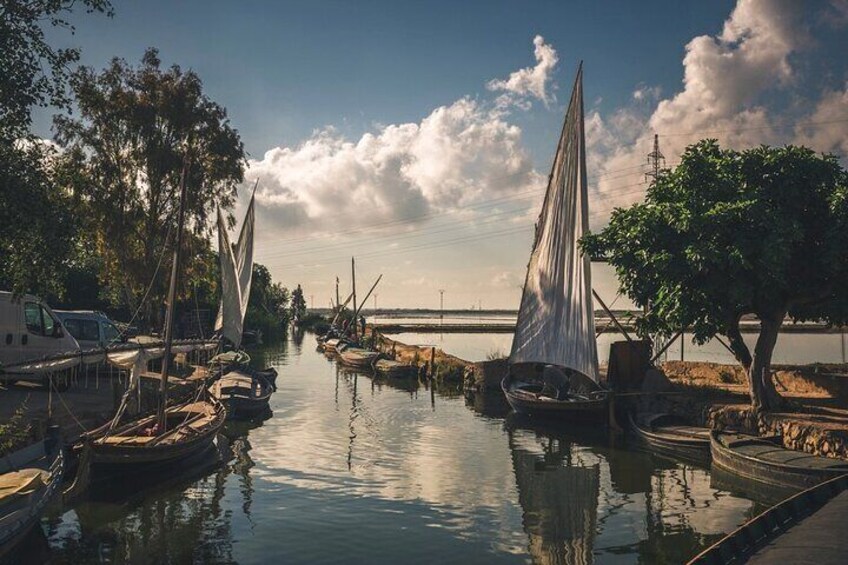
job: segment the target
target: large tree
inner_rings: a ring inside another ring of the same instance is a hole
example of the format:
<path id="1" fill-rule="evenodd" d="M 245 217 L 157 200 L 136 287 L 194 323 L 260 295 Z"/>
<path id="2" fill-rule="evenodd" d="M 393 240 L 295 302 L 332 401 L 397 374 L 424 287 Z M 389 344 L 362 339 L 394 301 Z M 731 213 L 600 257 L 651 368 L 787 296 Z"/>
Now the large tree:
<path id="1" fill-rule="evenodd" d="M 30 131 L 32 108 L 50 106 L 66 107 L 69 101 L 67 81 L 72 65 L 79 57 L 79 49 L 54 47 L 46 39 L 45 30 L 51 28 L 73 29 L 64 18 L 74 9 L 111 14 L 110 2 L 103 0 L 1 0 L 0 5 L 0 290 L 60 295 L 64 292 L 64 276 L 74 258 L 76 225 L 66 194 L 55 186 L 50 148 L 34 138 Z"/>
<path id="2" fill-rule="evenodd" d="M 28 137 L 32 106 L 67 106 L 69 98 L 66 86 L 71 65 L 79 59 L 80 51 L 76 48 L 55 48 L 48 43 L 45 36 L 45 28 L 64 28 L 73 32 L 73 28 L 65 18 L 77 7 L 90 12 L 112 13 L 110 2 L 103 0 L 1 0 L 0 5 L 0 134 L 4 141 Z"/>
<path id="3" fill-rule="evenodd" d="M 819 156 L 807 148 L 791 146 L 779 148 L 761 147 L 743 151 L 721 149 L 715 140 L 705 140 L 687 148 L 678 167 L 664 171 L 648 189 L 645 202 L 614 212 L 608 226 L 599 233 L 583 238 L 584 249 L 594 257 L 605 260 L 615 267 L 622 290 L 639 305 L 650 304 L 650 311 L 640 323 L 640 332 L 669 335 L 684 327 L 693 331 L 695 342 L 702 343 L 719 334 L 726 337 L 730 348 L 749 376 L 751 401 L 756 409 L 777 409 L 782 403 L 771 376 L 771 359 L 780 328 L 786 319 L 796 322 L 816 320 L 839 326 L 848 321 L 848 175 L 834 156 Z M 753 314 L 760 320 L 760 331 L 752 353 L 739 332 L 741 318 Z"/>
<path id="4" fill-rule="evenodd" d="M 231 125 L 225 109 L 204 95 L 201 80 L 194 72 L 182 70 L 178 65 L 163 70 L 157 49 L 148 49 L 137 68 L 116 57 L 102 73 L 83 66 L 70 79 L 76 98 L 79 117 L 56 116 L 57 141 L 64 146 L 67 169 L 80 171 L 67 188 L 85 208 L 94 242 L 103 261 L 105 283 L 123 290 L 124 300 L 132 306 L 143 297 L 162 255 L 173 244 L 179 198 L 179 185 L 184 163 L 189 163 L 186 180 L 188 236 L 184 283 L 207 270 L 201 260 L 211 234 L 214 207 L 232 208 L 238 184 L 242 181 L 246 155 L 238 133 Z M 162 268 L 152 287 L 146 318 L 154 327 L 160 322 L 161 302 L 167 280 Z"/>

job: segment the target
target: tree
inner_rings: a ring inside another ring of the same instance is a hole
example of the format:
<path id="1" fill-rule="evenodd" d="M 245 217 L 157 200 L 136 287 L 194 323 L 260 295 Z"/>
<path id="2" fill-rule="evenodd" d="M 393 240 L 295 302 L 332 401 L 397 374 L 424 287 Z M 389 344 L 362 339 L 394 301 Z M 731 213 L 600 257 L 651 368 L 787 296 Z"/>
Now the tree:
<path id="1" fill-rule="evenodd" d="M 213 226 L 210 218 L 216 207 L 231 209 L 245 166 L 244 148 L 237 131 L 230 125 L 225 109 L 205 96 L 199 76 L 176 65 L 163 71 L 157 49 L 147 49 L 137 69 L 116 57 L 102 73 L 83 66 L 71 75 L 71 82 L 81 117 L 56 116 L 57 139 L 66 150 L 63 157 L 68 168 L 79 172 L 65 187 L 85 209 L 95 246 L 103 260 L 103 276 L 108 286 L 121 288 L 125 303 L 135 305 L 144 294 L 164 253 L 173 245 L 181 175 L 186 162 L 187 207 L 186 270 L 180 295 L 184 297 L 190 281 L 203 277 L 207 269 L 201 255 L 208 249 Z M 157 327 L 167 279 L 161 275 L 154 281 L 146 314 L 148 322 Z"/>
<path id="2" fill-rule="evenodd" d="M 289 297 L 289 291 L 279 283 L 274 283 L 268 269 L 263 265 L 256 263 L 253 267 L 252 281 L 248 308 L 245 325 L 251 328 L 259 328 L 268 333 L 285 326 L 288 319 Z"/>
<path id="3" fill-rule="evenodd" d="M 73 30 L 72 26 L 63 18 L 76 7 L 83 6 L 88 13 L 97 12 L 112 15 L 111 3 L 106 0 L 3 0 L 0 4 L 0 137 L 4 142 L 29 137 L 32 106 L 68 106 L 69 98 L 66 87 L 70 65 L 78 61 L 80 52 L 76 48 L 56 49 L 47 43 L 44 29 L 45 25 Z"/>
<path id="4" fill-rule="evenodd" d="M 773 410 L 783 404 L 771 376 L 771 358 L 784 319 L 796 322 L 816 320 L 839 326 L 848 320 L 848 186 L 848 175 L 833 156 L 818 156 L 804 147 L 757 148 L 739 152 L 721 149 L 715 140 L 705 140 L 687 148 L 677 168 L 664 171 L 648 190 L 645 203 L 614 211 L 609 225 L 599 233 L 583 238 L 584 251 L 615 266 L 622 290 L 639 305 L 650 304 L 650 311 L 639 323 L 639 332 L 669 335 L 688 327 L 699 344 L 719 334 L 726 336 L 730 349 L 748 374 L 752 404 L 756 409 Z M 744 315 L 755 315 L 762 325 L 752 354 L 741 337 L 740 321 Z"/>
<path id="5" fill-rule="evenodd" d="M 8 144 L 0 142 L 0 289 L 23 293 L 62 295 L 64 291 L 63 278 L 75 251 L 74 244 L 77 226 L 66 195 L 57 190 L 51 179 L 45 148 L 40 144 L 27 142 Z"/>
<path id="6" fill-rule="evenodd" d="M 307 308 L 302 289 L 299 283 L 296 288 L 292 293 L 291 302 L 291 318 L 296 323 L 305 318 Z"/>

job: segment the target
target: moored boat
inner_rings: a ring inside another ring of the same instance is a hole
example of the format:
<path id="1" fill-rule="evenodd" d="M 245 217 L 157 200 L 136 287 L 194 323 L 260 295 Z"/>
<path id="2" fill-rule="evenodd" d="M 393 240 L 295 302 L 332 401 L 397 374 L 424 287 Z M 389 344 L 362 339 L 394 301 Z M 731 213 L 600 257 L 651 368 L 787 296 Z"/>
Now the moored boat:
<path id="1" fill-rule="evenodd" d="M 0 459 L 0 558 L 9 553 L 27 534 L 37 523 L 43 514 L 47 505 L 60 490 L 65 464 L 63 453 L 58 437 L 52 437 L 11 453 Z"/>
<path id="2" fill-rule="evenodd" d="M 391 378 L 415 378 L 418 374 L 418 367 L 414 365 L 407 365 L 391 359 L 377 359 L 374 364 L 374 370 L 378 375 Z"/>
<path id="3" fill-rule="evenodd" d="M 760 438 L 739 433 L 712 431 L 710 435 L 712 462 L 714 466 L 748 480 L 781 488 L 806 489 L 826 480 L 848 473 L 848 461 L 817 456 L 784 448 L 777 438 Z"/>
<path id="4" fill-rule="evenodd" d="M 578 71 L 556 152 L 543 204 L 536 227 L 535 239 L 528 267 L 509 360 L 509 371 L 500 386 L 514 411 L 527 414 L 585 421 L 605 421 L 608 417 L 607 391 L 601 387 L 594 322 L 590 260 L 579 247 L 579 239 L 588 232 L 589 222 L 581 66 Z"/>
<path id="5" fill-rule="evenodd" d="M 359 348 L 353 347 L 347 347 L 339 353 L 339 362 L 343 365 L 351 368 L 368 371 L 373 370 L 373 365 L 382 353 Z"/>
<path id="6" fill-rule="evenodd" d="M 210 393 L 226 407 L 228 417 L 236 419 L 249 419 L 267 410 L 270 398 L 274 388 L 265 378 L 258 374 L 252 374 L 239 371 L 232 371 L 222 377 L 210 387 Z"/>
<path id="7" fill-rule="evenodd" d="M 674 458 L 678 458 L 708 466 L 710 460 L 710 433 L 708 428 L 688 425 L 683 419 L 675 415 L 666 413 L 646 413 L 637 415 L 629 414 L 631 431 L 652 451 L 656 453 Z"/>

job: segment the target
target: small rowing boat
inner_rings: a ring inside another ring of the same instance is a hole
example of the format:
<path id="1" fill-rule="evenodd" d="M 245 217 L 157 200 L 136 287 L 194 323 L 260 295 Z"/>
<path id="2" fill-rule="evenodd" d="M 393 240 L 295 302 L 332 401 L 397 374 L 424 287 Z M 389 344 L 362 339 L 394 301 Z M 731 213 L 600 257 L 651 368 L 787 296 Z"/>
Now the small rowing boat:
<path id="1" fill-rule="evenodd" d="M 806 489 L 826 480 L 848 473 L 848 461 L 817 456 L 784 448 L 778 442 L 778 438 L 760 438 L 739 433 L 711 431 L 711 445 L 712 465 L 748 480 L 782 488 Z"/>
<path id="2" fill-rule="evenodd" d="M 251 374 L 239 371 L 232 371 L 222 377 L 210 387 L 211 394 L 218 399 L 226 407 L 228 417 L 235 419 L 249 419 L 267 410 L 270 398 L 274 388 L 268 381 L 258 374 Z"/>
<path id="3" fill-rule="evenodd" d="M 668 413 L 647 413 L 637 415 L 629 414 L 631 428 L 633 432 L 652 452 L 701 464 L 708 465 L 710 461 L 710 434 L 708 428 L 688 425 L 682 418 Z"/>
<path id="4" fill-rule="evenodd" d="M 378 359 L 374 364 L 374 370 L 378 375 L 391 378 L 415 378 L 418 374 L 418 367 L 414 365 L 407 365 L 391 359 Z"/>
<path id="5" fill-rule="evenodd" d="M 370 371 L 373 369 L 373 365 L 382 354 L 379 352 L 353 347 L 347 347 L 339 353 L 339 363 L 348 367 L 361 370 Z"/>

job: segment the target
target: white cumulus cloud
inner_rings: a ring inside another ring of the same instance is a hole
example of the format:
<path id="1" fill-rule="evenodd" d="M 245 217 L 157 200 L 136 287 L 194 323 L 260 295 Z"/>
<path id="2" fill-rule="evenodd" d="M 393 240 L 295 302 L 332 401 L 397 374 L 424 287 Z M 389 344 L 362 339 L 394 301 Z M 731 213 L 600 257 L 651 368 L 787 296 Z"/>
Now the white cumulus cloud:
<path id="1" fill-rule="evenodd" d="M 505 79 L 494 79 L 487 84 L 487 88 L 492 91 L 498 91 L 506 93 L 499 99 L 499 104 L 515 103 L 526 109 L 530 104 L 529 98 L 535 98 L 547 104 L 555 100 L 551 87 L 552 74 L 556 67 L 558 60 L 557 52 L 551 45 L 547 44 L 542 36 L 536 35 L 533 41 L 536 66 L 523 68 L 513 72 Z"/>

